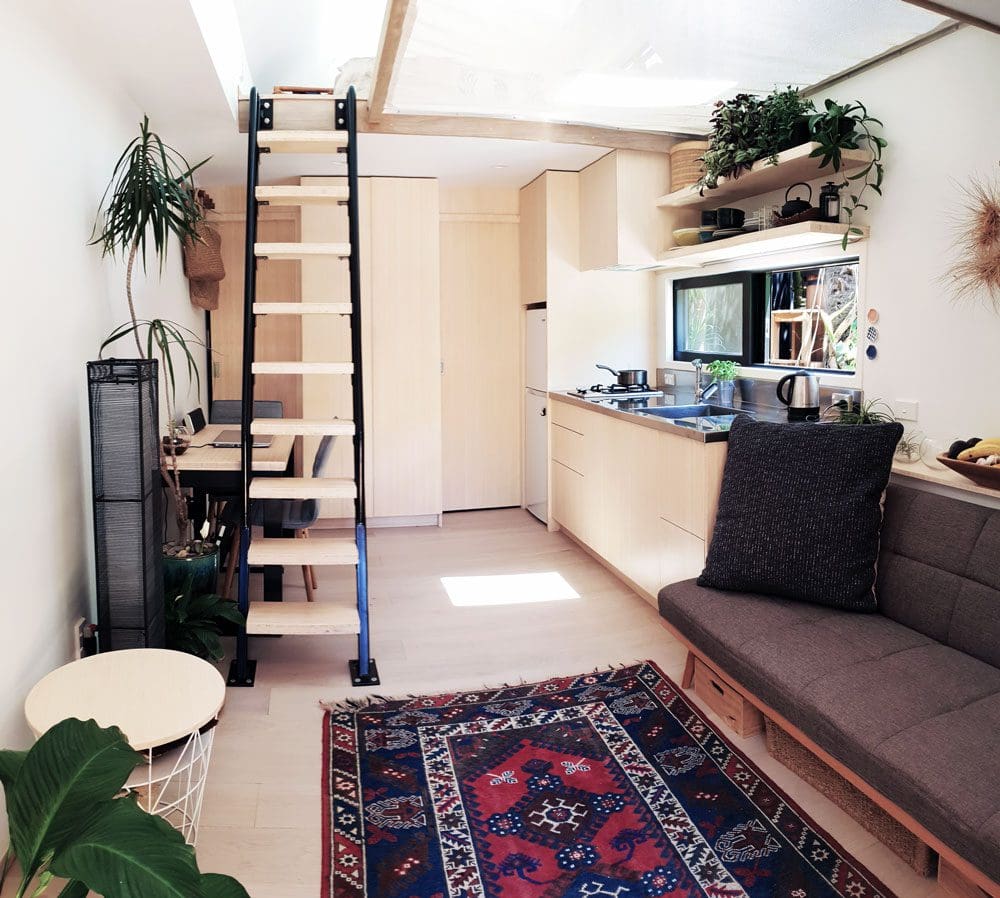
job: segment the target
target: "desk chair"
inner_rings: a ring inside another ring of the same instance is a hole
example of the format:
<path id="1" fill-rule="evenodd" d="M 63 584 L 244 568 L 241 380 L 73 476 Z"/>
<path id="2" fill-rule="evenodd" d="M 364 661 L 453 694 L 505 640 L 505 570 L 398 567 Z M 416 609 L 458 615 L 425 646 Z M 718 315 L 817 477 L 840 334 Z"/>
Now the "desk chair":
<path id="1" fill-rule="evenodd" d="M 282 529 L 295 531 L 295 538 L 308 539 L 309 529 L 319 519 L 319 502 L 315 499 L 266 499 L 255 501 L 252 506 L 252 525 L 262 526 L 266 519 L 281 520 Z M 312 470 L 312 477 L 321 477 L 328 461 L 336 436 L 326 435 L 321 438 L 317 449 Z M 302 565 L 302 571 L 307 601 L 313 601 L 318 583 L 312 565 Z M 232 587 L 238 553 L 235 541 L 230 550 L 223 595 L 228 596 Z M 233 507 L 235 503 L 228 503 L 222 521 L 232 528 L 235 538 L 239 528 L 238 511 Z"/>

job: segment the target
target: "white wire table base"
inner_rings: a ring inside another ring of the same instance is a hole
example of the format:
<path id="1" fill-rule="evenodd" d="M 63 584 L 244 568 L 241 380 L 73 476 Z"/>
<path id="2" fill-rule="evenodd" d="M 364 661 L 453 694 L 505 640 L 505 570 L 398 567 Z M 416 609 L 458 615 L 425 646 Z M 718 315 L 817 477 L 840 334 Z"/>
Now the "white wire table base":
<path id="1" fill-rule="evenodd" d="M 142 751 L 146 763 L 138 766 L 124 787 L 127 791 L 136 795 L 139 805 L 149 813 L 162 817 L 181 832 L 188 844 L 193 846 L 197 843 L 198 828 L 213 745 L 215 728 L 213 723 L 205 730 L 192 732 L 184 742 L 161 754 L 156 754 L 157 748 Z"/>

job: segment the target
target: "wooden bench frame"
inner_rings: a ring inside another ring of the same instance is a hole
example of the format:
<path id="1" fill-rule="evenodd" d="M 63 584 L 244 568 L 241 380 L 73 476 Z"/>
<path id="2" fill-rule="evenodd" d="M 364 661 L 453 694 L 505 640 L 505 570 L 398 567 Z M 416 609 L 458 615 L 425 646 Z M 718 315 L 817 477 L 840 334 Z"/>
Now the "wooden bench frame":
<path id="1" fill-rule="evenodd" d="M 734 685 L 747 701 L 874 802 L 903 826 L 937 852 L 948 868 L 943 879 L 939 871 L 938 882 L 948 891 L 957 896 L 974 895 L 973 887 L 980 889 L 987 898 L 1000 898 L 1000 886 L 924 827 L 920 823 L 841 762 L 829 754 L 786 718 L 751 693 L 717 663 L 696 647 L 672 625 L 661 617 L 661 624 L 689 650 L 681 685 L 685 690 L 693 687 L 695 657 L 717 671 Z M 958 890 L 962 885 L 968 886 L 965 892 Z M 963 885 L 960 879 L 968 880 Z"/>

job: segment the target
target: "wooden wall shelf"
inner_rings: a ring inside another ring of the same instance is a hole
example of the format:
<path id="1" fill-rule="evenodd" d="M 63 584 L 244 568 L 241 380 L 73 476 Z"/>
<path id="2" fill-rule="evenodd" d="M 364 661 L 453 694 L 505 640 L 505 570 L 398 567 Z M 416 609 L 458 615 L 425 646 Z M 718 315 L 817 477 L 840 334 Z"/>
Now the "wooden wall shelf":
<path id="1" fill-rule="evenodd" d="M 826 245 L 840 245 L 847 224 L 842 223 L 804 222 L 749 233 L 743 235 L 690 247 L 676 247 L 660 255 L 657 269 L 688 269 L 761 255 Z M 854 243 L 869 237 L 869 229 L 863 226 L 861 235 L 851 235 L 849 243 Z"/>
<path id="2" fill-rule="evenodd" d="M 794 147 L 778 154 L 778 164 L 770 165 L 765 159 L 754 163 L 751 169 L 736 179 L 720 179 L 718 188 L 706 190 L 704 196 L 700 195 L 697 186 L 686 187 L 661 197 L 656 202 L 661 207 L 718 208 L 746 198 L 761 195 L 777 189 L 784 189 L 797 182 L 809 181 L 826 176 L 832 177 L 834 173 L 832 166 L 819 167 L 819 159 L 808 155 L 820 144 L 813 142 Z M 871 158 L 866 150 L 844 150 L 842 154 L 842 166 L 836 176 L 843 177 L 864 167 Z"/>

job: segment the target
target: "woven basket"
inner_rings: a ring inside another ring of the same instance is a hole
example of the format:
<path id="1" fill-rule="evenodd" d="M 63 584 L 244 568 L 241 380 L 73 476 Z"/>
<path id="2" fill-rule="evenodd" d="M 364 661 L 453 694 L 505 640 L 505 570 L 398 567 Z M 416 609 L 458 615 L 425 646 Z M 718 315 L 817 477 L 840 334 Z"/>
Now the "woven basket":
<path id="1" fill-rule="evenodd" d="M 765 734 L 768 753 L 780 763 L 828 798 L 896 854 L 921 876 L 928 877 L 934 875 L 937 865 L 937 854 L 840 775 L 770 720 L 765 718 Z"/>
<path id="2" fill-rule="evenodd" d="M 207 310 L 214 310 L 218 308 L 219 298 L 219 282 L 225 278 L 225 270 L 221 252 L 222 238 L 218 231 L 203 221 L 196 226 L 199 239 L 185 242 L 183 251 L 184 263 L 184 273 L 189 281 L 190 298 L 194 305 Z"/>
<path id="3" fill-rule="evenodd" d="M 710 146 L 709 141 L 685 141 L 675 144 L 670 150 L 671 172 L 670 190 L 673 192 L 696 183 L 701 177 L 704 171 L 700 158 Z"/>

